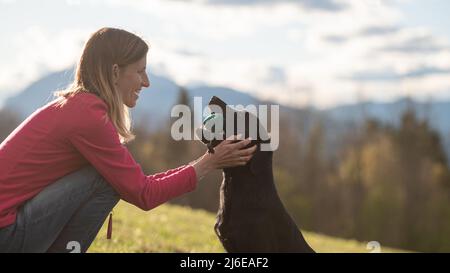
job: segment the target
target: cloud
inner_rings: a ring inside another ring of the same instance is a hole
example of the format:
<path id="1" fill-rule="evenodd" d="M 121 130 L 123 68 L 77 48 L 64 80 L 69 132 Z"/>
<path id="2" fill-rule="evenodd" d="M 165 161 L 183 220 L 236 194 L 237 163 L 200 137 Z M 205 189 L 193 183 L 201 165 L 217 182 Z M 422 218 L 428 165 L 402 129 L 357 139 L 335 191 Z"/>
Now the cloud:
<path id="1" fill-rule="evenodd" d="M 10 92 L 16 91 L 26 87 L 31 82 L 53 71 L 62 70 L 75 64 L 82 48 L 84 39 L 88 36 L 89 32 L 78 29 L 66 29 L 56 34 L 51 31 L 35 26 L 30 26 L 18 35 L 8 40 L 6 47 L 2 49 L 5 54 L 3 58 L 4 62 L 0 63 L 0 89 L 7 90 Z"/>
<path id="2" fill-rule="evenodd" d="M 396 72 L 391 69 L 388 69 L 380 71 L 367 71 L 355 73 L 350 79 L 361 82 L 386 81 L 397 81 L 406 79 L 411 78 L 423 78 L 428 76 L 441 75 L 450 75 L 450 68 L 431 67 L 423 66 L 425 67 L 420 67 L 412 70 L 405 73 L 400 73 Z"/>
<path id="3" fill-rule="evenodd" d="M 384 35 L 393 34 L 399 32 L 401 28 L 398 26 L 368 26 L 359 32 L 359 35 L 362 36 L 369 36 Z"/>
<path id="4" fill-rule="evenodd" d="M 267 70 L 267 74 L 264 79 L 264 82 L 271 84 L 275 83 L 280 84 L 285 84 L 287 80 L 287 76 L 284 69 L 282 67 L 274 66 L 269 66 Z"/>
<path id="5" fill-rule="evenodd" d="M 445 68 L 445 69 L 437 67 L 423 67 L 418 69 L 417 69 L 401 75 L 401 77 L 406 78 L 418 78 L 427 76 L 432 75 L 440 75 L 438 74 L 450 75 L 450 68 Z"/>
<path id="6" fill-rule="evenodd" d="M 378 100 L 387 101 L 407 96 L 416 98 L 417 99 L 450 99 L 450 76 L 443 74 L 434 74 L 432 75 L 415 78 L 407 78 L 397 81 L 391 81 L 375 82 L 368 84 L 363 84 L 359 86 L 360 91 L 368 98 Z"/>
<path id="7" fill-rule="evenodd" d="M 433 53 L 446 50 L 450 50 L 450 48 L 448 45 L 444 45 L 438 41 L 432 34 L 428 34 L 412 37 L 411 37 L 403 41 L 397 42 L 386 46 L 381 48 L 380 51 L 403 53 L 407 54 L 416 53 Z"/>
<path id="8" fill-rule="evenodd" d="M 174 51 L 180 55 L 191 57 L 199 56 L 203 56 L 205 54 L 196 51 L 185 48 L 178 48 L 178 49 Z"/>
<path id="9" fill-rule="evenodd" d="M 349 38 L 344 36 L 336 35 L 327 35 L 329 36 L 325 36 L 324 39 L 325 41 L 334 44 L 340 44 L 346 42 Z"/>
<path id="10" fill-rule="evenodd" d="M 16 2 L 16 0 L 0 0 L 0 4 L 6 4 L 4 5 L 12 4 Z"/>
<path id="11" fill-rule="evenodd" d="M 174 0 L 170 1 L 166 0 L 140 1 L 134 0 L 126 1 L 104 0 L 109 6 L 123 10 L 127 10 L 131 14 L 142 17 L 141 20 L 151 22 L 151 26 L 157 26 L 153 32 L 158 32 L 159 37 L 178 39 L 179 43 L 185 40 L 194 38 L 196 43 L 205 43 L 230 41 L 231 39 L 244 38 L 250 37 L 261 29 L 282 26 L 295 22 L 299 22 L 301 17 L 303 17 L 303 11 L 291 7 L 296 4 L 280 5 L 273 7 L 266 5 L 244 5 L 240 6 L 232 5 L 220 5 L 206 4 L 202 1 L 186 0 Z M 144 30 L 144 25 L 139 27 Z"/>
<path id="12" fill-rule="evenodd" d="M 345 35 L 340 35 L 332 34 L 324 36 L 323 39 L 325 41 L 332 44 L 341 44 L 353 39 L 357 39 L 360 38 L 364 39 L 368 39 L 372 37 L 380 37 L 385 38 L 389 35 L 394 35 L 398 33 L 402 30 L 400 26 L 396 26 L 388 25 L 390 26 L 382 25 L 370 25 L 372 26 L 367 26 L 363 28 L 352 33 L 348 33 Z"/>
<path id="13" fill-rule="evenodd" d="M 200 82 L 205 84 L 227 86 L 265 98 L 293 105 L 312 103 L 320 108 L 356 101 L 359 90 L 363 88 L 369 99 L 387 99 L 406 94 L 406 90 L 412 94 L 442 94 L 450 89 L 448 70 L 450 55 L 448 41 L 423 28 L 411 28 L 401 25 L 403 13 L 391 1 L 375 0 L 306 0 L 254 1 L 222 0 L 161 0 L 143 1 L 91 0 L 70 8 L 70 18 L 67 13 L 67 3 L 78 3 L 78 0 L 65 1 L 63 7 L 55 0 L 48 0 L 53 10 L 27 13 L 29 20 L 10 24 L 11 30 L 0 30 L 8 45 L 0 44 L 0 90 L 10 90 L 27 84 L 49 70 L 58 70 L 74 63 L 81 49 L 80 40 L 85 41 L 93 30 L 72 34 L 72 30 L 80 28 L 80 22 L 73 19 L 82 16 L 84 28 L 111 25 L 132 31 L 144 37 L 151 45 L 148 62 L 154 73 L 167 76 L 183 86 Z M 61 15 L 57 24 L 45 25 L 40 22 L 51 13 Z M 14 16 L 3 21 L 14 22 Z"/>
<path id="14" fill-rule="evenodd" d="M 305 9 L 325 11 L 329 11 L 331 12 L 344 10 L 348 6 L 342 3 L 339 3 L 333 0 L 208 0 L 206 1 L 208 4 L 227 5 L 236 5 L 240 6 L 249 5 L 273 5 L 287 3 L 297 4 L 298 5 Z"/>

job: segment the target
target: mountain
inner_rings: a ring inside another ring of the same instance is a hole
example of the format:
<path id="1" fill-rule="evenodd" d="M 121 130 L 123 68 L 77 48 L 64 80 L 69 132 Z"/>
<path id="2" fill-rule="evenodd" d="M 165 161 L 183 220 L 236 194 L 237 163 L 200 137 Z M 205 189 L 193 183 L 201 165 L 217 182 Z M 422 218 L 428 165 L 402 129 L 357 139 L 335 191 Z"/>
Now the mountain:
<path id="1" fill-rule="evenodd" d="M 335 138 L 353 126 L 360 124 L 368 117 L 377 119 L 389 124 L 398 125 L 401 114 L 409 107 L 413 107 L 419 116 L 428 118 L 432 127 L 440 132 L 448 155 L 450 155 L 450 102 L 441 101 L 422 103 L 407 99 L 402 99 L 397 101 L 389 103 L 366 102 L 355 104 L 338 106 L 330 109 L 320 111 L 314 108 L 298 109 L 280 105 L 280 115 L 289 117 L 293 126 L 304 126 L 306 134 L 317 119 L 321 120 L 327 131 L 326 140 L 327 145 L 326 149 L 330 152 L 336 147 Z M 148 74 L 152 86 L 141 93 L 137 106 L 131 110 L 135 124 L 143 125 L 149 130 L 154 130 L 170 123 L 170 111 L 178 99 L 180 88 L 175 82 L 167 78 L 152 74 Z M 53 99 L 52 92 L 65 87 L 73 81 L 74 69 L 69 69 L 50 74 L 33 83 L 16 95 L 7 99 L 4 104 L 4 108 L 10 109 L 18 114 L 22 120 L 37 109 Z M 201 86 L 187 89 L 188 97 L 192 106 L 194 97 L 202 97 L 202 110 L 213 95 L 218 96 L 231 105 L 243 105 L 264 103 L 269 104 L 274 102 L 262 102 L 255 97 L 241 91 L 223 87 Z"/>
<path id="2" fill-rule="evenodd" d="M 338 123 L 344 123 L 357 125 L 362 123 L 367 118 L 373 118 L 381 121 L 384 123 L 394 125 L 399 125 L 401 116 L 407 109 L 414 109 L 418 117 L 422 119 L 427 119 L 432 127 L 439 132 L 442 138 L 442 143 L 446 151 L 447 156 L 450 160 L 450 102 L 440 101 L 419 102 L 409 99 L 400 99 L 400 100 L 388 103 L 383 103 L 367 102 L 350 105 L 339 106 L 325 111 L 327 116 Z"/>
<path id="3" fill-rule="evenodd" d="M 152 74 L 148 74 L 151 84 L 151 88 L 144 90 L 140 95 L 139 102 L 136 107 L 131 110 L 135 124 L 145 124 L 150 131 L 170 122 L 170 112 L 172 107 L 176 104 L 180 90 L 180 87 L 174 82 L 167 78 Z M 38 108 L 53 100 L 53 92 L 67 87 L 73 80 L 74 70 L 70 69 L 50 74 L 34 82 L 14 96 L 7 99 L 4 104 L 4 108 L 8 108 L 18 114 L 22 120 L 31 114 Z M 241 92 L 227 88 L 202 86 L 204 87 L 191 88 L 187 90 L 191 105 L 193 105 L 193 96 L 201 97 L 203 107 L 208 103 L 210 98 L 215 95 L 220 97 L 230 104 L 255 104 L 259 101 L 251 96 Z"/>
<path id="4" fill-rule="evenodd" d="M 440 101 L 434 102 L 419 102 L 409 99 L 400 99 L 400 100 L 388 103 L 383 103 L 367 102 L 350 105 L 345 105 L 326 110 L 327 114 L 337 121 L 344 121 L 358 123 L 362 122 L 366 118 L 375 118 L 385 123 L 396 125 L 400 122 L 401 114 L 410 108 L 414 109 L 418 117 L 428 119 L 433 127 L 442 133 L 446 134 L 450 133 L 450 102 L 444 102 Z"/>
<path id="5" fill-rule="evenodd" d="M 32 83 L 23 90 L 17 93 L 17 95 L 7 98 L 3 106 L 5 108 L 9 108 L 15 112 L 23 119 L 28 116 L 38 108 L 51 101 L 53 97 L 52 92 L 58 90 L 63 89 L 70 84 L 73 78 L 74 70 L 70 69 L 50 74 Z"/>

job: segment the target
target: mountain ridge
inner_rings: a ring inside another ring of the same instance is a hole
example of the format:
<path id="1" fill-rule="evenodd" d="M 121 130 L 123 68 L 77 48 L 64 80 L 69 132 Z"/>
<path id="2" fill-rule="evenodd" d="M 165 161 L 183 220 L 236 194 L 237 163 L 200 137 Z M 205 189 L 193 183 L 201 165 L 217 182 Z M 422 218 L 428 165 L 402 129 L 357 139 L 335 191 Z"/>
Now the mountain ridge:
<path id="1" fill-rule="evenodd" d="M 369 101 L 352 104 L 342 105 L 323 110 L 319 110 L 313 107 L 303 108 L 297 108 L 280 105 L 280 115 L 290 117 L 295 127 L 299 124 L 299 120 L 303 119 L 303 126 L 310 128 L 314 121 L 318 119 L 326 120 L 327 129 L 331 131 L 329 138 L 333 138 L 333 134 L 343 131 L 350 126 L 361 124 L 367 118 L 374 118 L 388 124 L 399 125 L 401 114 L 410 107 L 414 108 L 419 118 L 428 118 L 432 127 L 438 131 L 443 139 L 444 146 L 448 155 L 450 155 L 450 101 L 441 101 L 419 102 L 407 98 L 403 98 L 392 102 L 375 102 Z M 143 126 L 151 131 L 171 123 L 170 111 L 177 101 L 181 87 L 171 79 L 153 74 L 149 74 L 151 85 L 149 89 L 141 92 L 139 101 L 136 107 L 131 110 L 134 124 Z M 54 72 L 37 80 L 15 95 L 6 99 L 3 108 L 7 108 L 18 114 L 20 119 L 23 120 L 38 108 L 51 101 L 53 91 L 64 89 L 73 81 L 74 69 L 70 69 Z M 225 87 L 205 85 L 201 86 L 184 88 L 187 92 L 189 103 L 193 106 L 193 97 L 202 97 L 202 110 L 212 96 L 218 96 L 231 105 L 268 104 L 274 104 L 274 102 L 263 101 L 250 94 L 237 90 Z"/>

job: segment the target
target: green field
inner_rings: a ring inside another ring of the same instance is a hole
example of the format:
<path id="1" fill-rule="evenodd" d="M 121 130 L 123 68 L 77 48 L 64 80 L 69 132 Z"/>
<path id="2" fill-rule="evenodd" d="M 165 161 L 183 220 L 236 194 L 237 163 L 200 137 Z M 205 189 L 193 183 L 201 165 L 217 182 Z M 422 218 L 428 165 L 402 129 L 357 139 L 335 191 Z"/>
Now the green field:
<path id="1" fill-rule="evenodd" d="M 196 252 L 219 253 L 224 251 L 213 230 L 216 215 L 202 210 L 196 210 L 184 207 L 166 204 L 147 212 L 141 210 L 127 203 L 121 201 L 114 210 L 113 221 L 113 231 L 112 240 L 106 240 L 106 221 L 88 252 L 141 252 Z M 311 246 L 318 252 L 341 252 L 364 253 L 371 252 L 366 248 L 367 242 L 360 242 L 335 238 L 310 232 L 304 232 L 305 237 Z M 380 247 L 382 252 L 405 252 L 397 249 Z"/>

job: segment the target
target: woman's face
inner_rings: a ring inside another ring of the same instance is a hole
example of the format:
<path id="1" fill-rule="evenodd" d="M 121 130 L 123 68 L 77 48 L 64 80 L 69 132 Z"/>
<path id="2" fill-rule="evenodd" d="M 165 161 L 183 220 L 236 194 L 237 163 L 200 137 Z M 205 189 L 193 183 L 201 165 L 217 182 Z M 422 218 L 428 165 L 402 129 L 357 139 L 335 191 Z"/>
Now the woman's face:
<path id="1" fill-rule="evenodd" d="M 135 106 L 140 92 L 143 87 L 149 87 L 150 85 L 148 77 L 146 71 L 146 55 L 136 62 L 120 68 L 116 65 L 113 66 L 113 70 L 115 77 L 115 82 L 117 91 L 121 93 L 123 99 L 123 103 L 127 106 L 131 108 Z"/>

